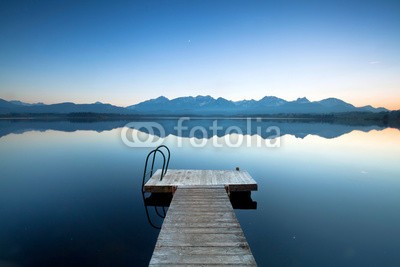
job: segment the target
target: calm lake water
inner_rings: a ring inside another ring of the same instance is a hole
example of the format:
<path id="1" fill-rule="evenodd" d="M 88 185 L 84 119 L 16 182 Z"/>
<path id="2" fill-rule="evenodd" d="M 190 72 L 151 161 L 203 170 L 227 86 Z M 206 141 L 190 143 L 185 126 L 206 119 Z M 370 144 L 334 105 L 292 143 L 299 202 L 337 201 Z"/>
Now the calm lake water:
<path id="1" fill-rule="evenodd" d="M 181 139 L 183 146 L 179 147 L 180 138 L 170 134 L 163 141 L 171 150 L 170 168 L 193 169 L 233 169 L 238 166 L 243 170 L 247 170 L 258 183 L 260 191 L 252 193 L 252 199 L 257 202 L 257 210 L 235 210 L 257 263 L 262 266 L 400 266 L 400 131 L 396 129 L 367 126 L 349 126 L 318 123 L 283 123 L 276 121 L 268 124 L 281 126 L 283 135 L 280 139 L 280 147 L 245 146 L 213 148 L 210 138 L 204 148 L 191 147 L 187 136 Z M 121 127 L 125 122 L 92 123 L 52 122 L 3 122 L 0 127 L 0 266 L 147 266 L 159 232 L 148 223 L 141 193 L 141 182 L 145 157 L 151 148 L 130 148 L 121 141 Z M 162 222 L 153 209 L 148 210 L 154 224 L 161 226 Z M 243 123 L 225 120 L 225 125 Z"/>

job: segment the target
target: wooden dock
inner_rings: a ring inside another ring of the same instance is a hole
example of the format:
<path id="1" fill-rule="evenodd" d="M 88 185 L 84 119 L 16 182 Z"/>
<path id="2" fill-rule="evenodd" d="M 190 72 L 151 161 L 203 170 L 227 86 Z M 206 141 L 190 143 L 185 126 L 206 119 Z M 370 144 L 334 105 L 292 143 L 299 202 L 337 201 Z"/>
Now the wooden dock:
<path id="1" fill-rule="evenodd" d="M 149 266 L 189 266 L 216 266 L 220 265 L 229 266 L 256 266 L 255 260 L 235 214 L 227 192 L 246 192 L 257 190 L 257 184 L 246 171 L 206 170 L 169 170 L 160 182 L 161 171 L 159 169 L 144 186 L 145 192 L 160 193 L 174 193 L 173 197 L 163 224 Z"/>
<path id="2" fill-rule="evenodd" d="M 226 186 L 230 192 L 239 191 L 257 191 L 257 184 L 247 171 L 227 170 L 178 170 L 170 169 L 160 182 L 161 170 L 157 170 L 145 185 L 143 189 L 147 192 L 158 193 L 172 193 L 177 187 L 186 186 Z"/>
<path id="3" fill-rule="evenodd" d="M 166 216 L 153 253 L 149 266 L 174 266 L 178 265 L 203 266 L 229 265 L 242 266 L 256 266 L 256 263 L 239 223 L 238 222 L 227 194 L 224 186 L 179 186 L 174 195 Z"/>

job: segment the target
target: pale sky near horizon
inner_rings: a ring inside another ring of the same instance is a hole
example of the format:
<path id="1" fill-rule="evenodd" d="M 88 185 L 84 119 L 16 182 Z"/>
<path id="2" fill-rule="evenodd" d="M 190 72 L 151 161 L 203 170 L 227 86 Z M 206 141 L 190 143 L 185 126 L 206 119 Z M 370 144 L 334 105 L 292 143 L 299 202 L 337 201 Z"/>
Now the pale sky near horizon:
<path id="1" fill-rule="evenodd" d="M 32 1 L 0 1 L 0 98 L 28 102 L 56 103 L 61 102 L 92 103 L 98 101 L 121 106 L 126 106 L 163 95 L 169 98 L 192 95 L 209 95 L 233 100 L 248 99 L 259 99 L 268 94 L 290 100 L 305 96 L 312 101 L 331 97 L 339 98 L 358 106 L 370 104 L 376 107 L 381 106 L 391 109 L 400 109 L 400 1 L 287 1 L 85 1 Z"/>

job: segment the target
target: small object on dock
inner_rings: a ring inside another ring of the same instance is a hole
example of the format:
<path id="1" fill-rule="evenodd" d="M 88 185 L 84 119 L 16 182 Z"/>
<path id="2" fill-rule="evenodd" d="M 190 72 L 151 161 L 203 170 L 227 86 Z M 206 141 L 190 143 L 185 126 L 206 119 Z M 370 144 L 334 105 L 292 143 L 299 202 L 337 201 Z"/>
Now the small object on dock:
<path id="1" fill-rule="evenodd" d="M 233 210 L 224 186 L 187 186 L 178 186 L 174 195 L 159 235 L 149 266 L 158 266 L 195 265 L 208 266 L 225 265 L 248 266 L 256 266 L 255 260 L 252 254 L 243 232 Z"/>

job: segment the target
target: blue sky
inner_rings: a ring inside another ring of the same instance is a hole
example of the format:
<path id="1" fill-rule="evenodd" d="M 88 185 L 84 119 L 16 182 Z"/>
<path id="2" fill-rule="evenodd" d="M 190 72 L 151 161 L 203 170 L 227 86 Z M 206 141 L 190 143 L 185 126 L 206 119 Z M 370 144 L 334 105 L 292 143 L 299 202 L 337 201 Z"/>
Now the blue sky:
<path id="1" fill-rule="evenodd" d="M 170 98 L 189 95 L 207 94 L 217 97 L 221 96 L 232 100 L 258 98 L 268 95 L 275 95 L 289 100 L 305 96 L 312 100 L 318 100 L 329 97 L 337 97 L 357 105 L 371 104 L 400 110 L 400 1 L 142 1 L 0 1 L 0 98 L 49 103 L 69 101 L 84 103 L 99 101 L 125 106 L 162 95 Z"/>

